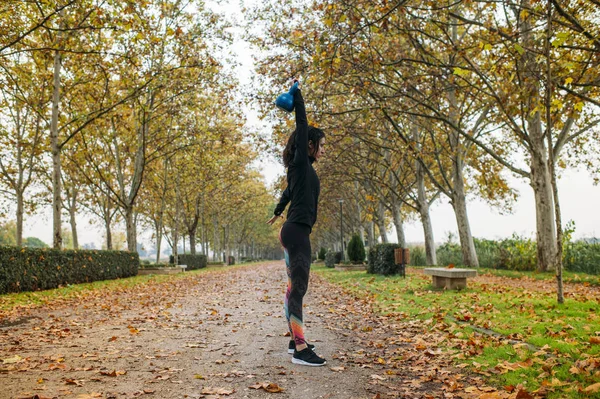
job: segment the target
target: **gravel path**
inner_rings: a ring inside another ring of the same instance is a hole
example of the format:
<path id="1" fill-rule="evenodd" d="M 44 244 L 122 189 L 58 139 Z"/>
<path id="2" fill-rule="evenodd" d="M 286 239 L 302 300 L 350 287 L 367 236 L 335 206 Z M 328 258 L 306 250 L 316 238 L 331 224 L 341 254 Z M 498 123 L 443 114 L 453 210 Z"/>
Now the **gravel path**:
<path id="1" fill-rule="evenodd" d="M 313 276 L 305 302 L 306 338 L 317 346 L 316 352 L 328 360 L 326 367 L 306 367 L 292 364 L 286 349 L 289 339 L 282 307 L 286 278 L 283 262 L 271 262 L 260 265 L 210 270 L 181 279 L 107 292 L 99 292 L 63 302 L 34 309 L 20 319 L 0 321 L 0 398 L 229 398 L 363 399 L 397 397 L 457 397 L 448 388 L 455 371 L 437 361 L 440 354 L 435 348 L 436 335 L 414 337 L 423 331 L 416 323 L 372 315 L 368 306 Z"/>

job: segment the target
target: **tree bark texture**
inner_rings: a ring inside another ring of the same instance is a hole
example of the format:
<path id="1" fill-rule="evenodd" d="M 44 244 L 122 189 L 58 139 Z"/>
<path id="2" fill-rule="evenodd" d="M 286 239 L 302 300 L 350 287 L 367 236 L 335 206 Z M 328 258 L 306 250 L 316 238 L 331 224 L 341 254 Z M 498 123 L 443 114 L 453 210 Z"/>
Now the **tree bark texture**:
<path id="1" fill-rule="evenodd" d="M 403 226 L 403 221 L 401 213 L 401 207 L 396 201 L 392 201 L 392 207 L 394 223 L 396 230 L 398 243 L 402 248 L 406 248 L 406 243 L 404 231 Z"/>
<path id="2" fill-rule="evenodd" d="M 383 243 L 389 243 L 386 230 L 385 215 L 385 207 L 382 201 L 379 201 L 377 211 L 377 224 L 382 242 Z"/>
<path id="3" fill-rule="evenodd" d="M 61 191 L 62 193 L 61 164 L 61 150 L 59 142 L 58 133 L 59 104 L 60 100 L 60 88 L 61 82 L 60 78 L 61 70 L 61 56 L 60 51 L 56 50 L 54 54 L 53 77 L 53 84 L 51 124 L 50 128 L 51 132 L 50 142 L 52 159 L 52 176 L 53 198 L 53 248 L 58 249 L 62 248 L 61 220 L 62 204 Z"/>
<path id="4" fill-rule="evenodd" d="M 554 257 L 556 253 L 556 237 L 551 178 L 546 152 L 545 135 L 542 126 L 541 115 L 538 105 L 544 101 L 541 97 L 540 78 L 543 74 L 541 67 L 537 62 L 535 53 L 527 49 L 536 47 L 534 38 L 531 32 L 532 28 L 528 18 L 521 18 L 518 22 L 525 50 L 517 65 L 521 79 L 520 83 L 522 95 L 526 100 L 525 109 L 529 142 L 529 148 L 531 175 L 531 185 L 534 191 L 536 207 L 537 247 L 538 261 L 538 271 L 546 271 L 554 268 Z M 529 0 L 522 0 L 522 7 L 528 10 L 531 5 Z"/>
<path id="5" fill-rule="evenodd" d="M 377 243 L 375 239 L 374 228 L 374 223 L 373 221 L 369 221 L 368 224 L 368 233 L 369 243 L 369 247 L 376 245 Z"/>
<path id="6" fill-rule="evenodd" d="M 73 249 L 79 249 L 78 238 L 76 218 L 77 200 L 77 193 L 78 193 L 77 189 L 73 189 L 70 196 L 69 201 L 69 209 L 70 221 L 71 231 L 73 243 Z"/>
<path id="7" fill-rule="evenodd" d="M 16 222 L 16 246 L 21 247 L 23 243 L 23 227 L 24 205 L 24 196 L 22 191 L 18 190 L 16 192 L 17 207 Z"/>

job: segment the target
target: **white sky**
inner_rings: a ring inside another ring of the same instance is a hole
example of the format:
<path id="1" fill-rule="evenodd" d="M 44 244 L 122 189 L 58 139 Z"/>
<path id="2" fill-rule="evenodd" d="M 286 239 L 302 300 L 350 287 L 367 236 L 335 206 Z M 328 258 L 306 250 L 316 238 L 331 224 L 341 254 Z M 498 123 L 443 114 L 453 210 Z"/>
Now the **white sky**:
<path id="1" fill-rule="evenodd" d="M 468 211 L 473 237 L 494 239 L 508 237 L 514 233 L 535 238 L 535 204 L 531 187 L 522 180 L 513 179 L 510 185 L 519 191 L 520 196 L 514 207 L 514 214 L 502 215 L 480 200 L 468 200 Z M 571 170 L 564 173 L 559 181 L 559 192 L 561 204 L 563 224 L 570 220 L 575 222 L 574 238 L 600 236 L 600 213 L 597 208 L 600 201 L 600 187 L 594 186 L 587 172 Z M 443 199 L 437 201 L 431 208 L 431 213 L 435 242 L 441 242 L 445 240 L 449 232 L 457 232 L 456 222 L 451 206 Z M 42 210 L 36 215 L 26 217 L 24 236 L 38 237 L 48 244 L 52 243 L 52 227 L 50 207 Z M 102 242 L 102 225 L 89 225 L 89 218 L 81 216 L 78 220 L 79 245 L 92 242 L 99 246 Z M 238 75 L 242 82 L 248 82 L 253 70 L 249 45 L 238 39 L 233 49 L 241 63 Z M 277 176 L 284 172 L 283 167 L 271 159 L 262 159 L 257 165 L 267 183 L 273 182 Z M 423 242 L 422 228 L 419 222 L 413 221 L 405 224 L 405 233 L 408 242 Z M 214 8 L 240 19 L 240 0 L 221 1 Z M 249 128 L 261 130 L 269 137 L 269 127 L 262 124 L 251 110 L 246 110 Z M 245 0 L 245 4 L 256 3 L 256 0 Z M 391 232 L 390 238 L 395 241 L 395 233 Z M 140 237 L 143 242 L 150 243 L 147 238 Z M 69 221 L 63 217 L 63 223 L 67 226 Z"/>

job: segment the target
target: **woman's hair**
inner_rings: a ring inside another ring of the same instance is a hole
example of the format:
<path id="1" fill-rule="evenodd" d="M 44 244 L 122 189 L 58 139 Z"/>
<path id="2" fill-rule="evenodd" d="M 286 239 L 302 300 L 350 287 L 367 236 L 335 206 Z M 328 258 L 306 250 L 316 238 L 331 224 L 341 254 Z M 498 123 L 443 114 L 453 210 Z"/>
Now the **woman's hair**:
<path id="1" fill-rule="evenodd" d="M 295 130 L 290 136 L 288 140 L 285 148 L 283 152 L 283 162 L 285 167 L 287 168 L 293 160 L 294 158 L 296 147 L 295 142 L 297 130 Z M 309 125 L 308 132 L 308 141 L 313 143 L 314 153 L 318 152 L 320 144 L 320 140 L 325 137 L 324 132 L 320 129 Z"/>

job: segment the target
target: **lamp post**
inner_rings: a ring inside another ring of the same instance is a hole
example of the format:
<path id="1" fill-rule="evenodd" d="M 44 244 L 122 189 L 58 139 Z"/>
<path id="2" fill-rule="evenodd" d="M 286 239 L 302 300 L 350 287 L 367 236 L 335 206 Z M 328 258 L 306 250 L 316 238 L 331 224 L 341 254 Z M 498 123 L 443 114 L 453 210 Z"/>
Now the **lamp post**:
<path id="1" fill-rule="evenodd" d="M 343 211 L 342 213 L 344 199 L 339 199 L 340 207 L 340 235 L 341 247 L 342 257 L 342 261 L 345 261 L 344 240 L 343 242 Z"/>

